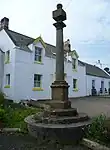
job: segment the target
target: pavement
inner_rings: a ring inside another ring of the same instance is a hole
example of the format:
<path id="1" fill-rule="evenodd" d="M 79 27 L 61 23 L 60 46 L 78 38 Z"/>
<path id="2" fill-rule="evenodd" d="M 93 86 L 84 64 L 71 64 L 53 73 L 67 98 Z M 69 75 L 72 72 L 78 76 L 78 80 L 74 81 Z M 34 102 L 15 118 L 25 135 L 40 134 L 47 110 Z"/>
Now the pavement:
<path id="1" fill-rule="evenodd" d="M 7 133 L 3 134 L 4 133 L 0 134 L 0 150 L 87 150 L 89 149 L 82 146 L 57 146 L 56 144 L 52 145 L 53 144 L 48 144 L 48 142 L 45 146 L 44 144 L 40 145 L 37 144 L 37 140 L 33 138 L 28 135 L 24 135 L 10 134 L 5 134 Z"/>
<path id="2" fill-rule="evenodd" d="M 108 117 L 110 117 L 110 97 L 84 97 L 82 98 L 72 98 L 71 100 L 72 106 L 73 108 L 77 108 L 78 112 L 82 112 L 86 113 L 91 117 L 97 116 L 101 114 L 102 113 L 106 115 Z"/>

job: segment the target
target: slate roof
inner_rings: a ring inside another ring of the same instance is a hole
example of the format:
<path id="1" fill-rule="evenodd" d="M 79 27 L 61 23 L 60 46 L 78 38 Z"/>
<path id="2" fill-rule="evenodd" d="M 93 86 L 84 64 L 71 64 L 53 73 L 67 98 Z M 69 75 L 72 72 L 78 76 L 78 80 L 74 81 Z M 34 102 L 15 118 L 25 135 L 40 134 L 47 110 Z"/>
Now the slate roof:
<path id="1" fill-rule="evenodd" d="M 46 56 L 49 57 L 55 58 L 56 56 L 56 47 L 50 44 L 46 43 L 44 44 L 46 44 L 45 53 Z"/>
<path id="2" fill-rule="evenodd" d="M 34 42 L 35 39 L 22 34 L 16 32 L 8 29 L 9 30 L 5 29 L 6 32 L 11 39 L 15 45 L 26 51 L 32 52 L 31 51 L 28 46 L 30 44 L 33 42 Z M 55 54 L 54 54 L 56 51 L 56 47 L 52 45 L 45 43 L 46 45 L 46 56 L 49 57 L 55 57 Z"/>
<path id="3" fill-rule="evenodd" d="M 94 65 L 93 65 L 80 61 L 81 62 L 86 66 L 86 74 L 88 75 L 95 76 L 99 77 L 106 78 L 110 79 L 110 77 L 105 71 L 98 67 Z"/>
<path id="4" fill-rule="evenodd" d="M 5 29 L 6 32 L 11 39 L 14 43 L 15 45 L 19 47 L 23 50 L 30 52 L 33 52 L 29 49 L 28 45 L 32 43 L 32 41 L 33 43 L 35 39 L 22 34 L 16 32 L 8 29 L 9 30 Z M 56 47 L 50 44 L 46 43 L 45 42 L 46 45 L 45 54 L 48 58 L 49 57 L 55 58 L 56 56 Z"/>
<path id="5" fill-rule="evenodd" d="M 11 39 L 14 43 L 15 45 L 26 51 L 31 52 L 31 51 L 28 46 L 28 45 L 32 43 L 35 39 L 22 34 L 18 33 L 14 31 L 5 29 L 6 32 Z M 92 64 L 88 64 L 79 60 L 78 61 L 78 65 L 85 66 L 86 66 L 86 74 L 89 75 L 101 77 L 106 78 L 110 78 L 110 76 L 101 69 L 99 67 L 91 65 Z M 45 43 L 46 45 L 45 54 L 48 58 L 49 57 L 55 58 L 56 57 L 55 53 L 56 55 L 56 47 L 50 44 L 46 43 Z"/>
<path id="6" fill-rule="evenodd" d="M 34 41 L 35 39 L 32 38 L 19 33 L 15 32 L 14 31 L 5 29 L 6 32 L 11 39 L 15 45 L 26 51 L 30 51 L 31 53 L 31 51 L 28 47 L 28 45 Z"/>
<path id="7" fill-rule="evenodd" d="M 82 61 L 78 60 L 78 65 L 82 66 L 86 66 L 85 65 Z"/>

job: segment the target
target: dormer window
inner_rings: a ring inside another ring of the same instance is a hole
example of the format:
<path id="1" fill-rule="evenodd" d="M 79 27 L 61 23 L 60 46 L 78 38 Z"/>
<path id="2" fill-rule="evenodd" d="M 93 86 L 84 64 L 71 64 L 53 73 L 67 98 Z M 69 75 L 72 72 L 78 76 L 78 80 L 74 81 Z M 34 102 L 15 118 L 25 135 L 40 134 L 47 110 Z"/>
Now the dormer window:
<path id="1" fill-rule="evenodd" d="M 38 47 L 35 47 L 35 54 L 34 61 L 39 62 L 43 61 L 42 60 L 42 48 Z"/>
<path id="2" fill-rule="evenodd" d="M 76 59 L 74 58 L 72 58 L 72 69 L 76 69 Z"/>

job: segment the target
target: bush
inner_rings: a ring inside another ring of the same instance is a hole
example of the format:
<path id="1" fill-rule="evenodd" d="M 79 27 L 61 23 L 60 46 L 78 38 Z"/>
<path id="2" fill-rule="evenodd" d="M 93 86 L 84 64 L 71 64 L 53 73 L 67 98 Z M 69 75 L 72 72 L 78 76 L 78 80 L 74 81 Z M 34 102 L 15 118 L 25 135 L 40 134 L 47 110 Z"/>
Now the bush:
<path id="1" fill-rule="evenodd" d="M 4 100 L 4 95 L 0 90 L 0 107 L 3 107 L 5 99 Z"/>
<path id="2" fill-rule="evenodd" d="M 0 109 L 0 121 L 4 122 L 5 120 L 6 122 L 6 113 L 4 109 Z"/>
<path id="3" fill-rule="evenodd" d="M 9 127 L 14 128 L 12 127 L 16 128 L 20 128 L 23 132 L 27 132 L 27 125 L 24 121 L 25 117 L 27 117 L 29 115 L 35 114 L 39 112 L 39 109 L 33 108 L 12 108 L 10 107 L 6 109 L 7 121 L 6 126 Z"/>
<path id="4" fill-rule="evenodd" d="M 100 116 L 93 118 L 92 124 L 88 127 L 88 131 L 86 135 L 87 137 L 88 138 L 89 138 L 98 142 L 108 142 L 108 139 L 107 134 L 105 134 L 107 131 L 107 127 L 105 125 L 107 119 L 105 115 L 101 114 Z"/>

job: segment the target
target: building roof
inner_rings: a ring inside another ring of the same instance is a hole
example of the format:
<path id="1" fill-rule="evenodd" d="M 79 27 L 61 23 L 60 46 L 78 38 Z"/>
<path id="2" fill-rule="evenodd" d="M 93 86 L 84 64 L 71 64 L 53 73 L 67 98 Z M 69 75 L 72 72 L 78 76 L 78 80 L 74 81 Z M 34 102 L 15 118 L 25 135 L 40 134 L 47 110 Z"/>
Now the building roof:
<path id="1" fill-rule="evenodd" d="M 110 77 L 105 71 L 98 67 L 94 65 L 93 65 L 80 61 L 81 62 L 84 64 L 85 64 L 86 68 L 86 74 L 88 75 L 100 77 L 105 78 L 109 78 L 110 80 Z"/>
<path id="2" fill-rule="evenodd" d="M 78 65 L 82 66 L 86 66 L 85 65 L 82 61 L 78 60 Z"/>
<path id="3" fill-rule="evenodd" d="M 35 39 L 32 38 L 19 33 L 15 32 L 11 30 L 5 29 L 6 32 L 11 39 L 15 45 L 26 51 L 31 51 L 28 46 L 28 45 L 34 41 Z"/>
<path id="4" fill-rule="evenodd" d="M 37 39 L 32 38 L 22 34 L 16 32 L 8 29 L 5 29 L 6 32 L 11 39 L 15 45 L 26 51 L 31 52 L 31 51 L 28 46 L 28 45 L 32 43 Z M 56 56 L 56 47 L 50 44 L 46 43 L 45 42 L 46 47 L 45 50 L 45 54 L 48 58 L 49 57 L 55 58 Z"/>
<path id="5" fill-rule="evenodd" d="M 55 58 L 56 56 L 56 47 L 50 44 L 46 43 L 44 44 L 46 44 L 45 53 L 46 56 L 49 57 Z"/>
<path id="6" fill-rule="evenodd" d="M 0 47 L 0 52 L 4 53 L 2 49 Z"/>
<path id="7" fill-rule="evenodd" d="M 35 40 L 35 39 L 22 34 L 16 32 L 8 29 L 5 29 L 6 32 L 11 39 L 14 43 L 17 46 L 26 51 L 31 52 L 31 51 L 28 46 L 30 44 L 34 42 Z M 96 66 L 94 66 L 90 64 L 88 64 L 79 60 L 78 61 L 78 65 L 82 66 L 86 66 L 86 74 L 89 75 L 101 77 L 106 78 L 110 78 L 110 76 L 105 72 L 103 70 Z M 50 44 L 46 43 L 44 44 L 46 44 L 45 53 L 46 56 L 49 57 L 55 58 L 56 56 L 56 47 Z M 66 61 L 66 58 L 65 59 Z"/>

